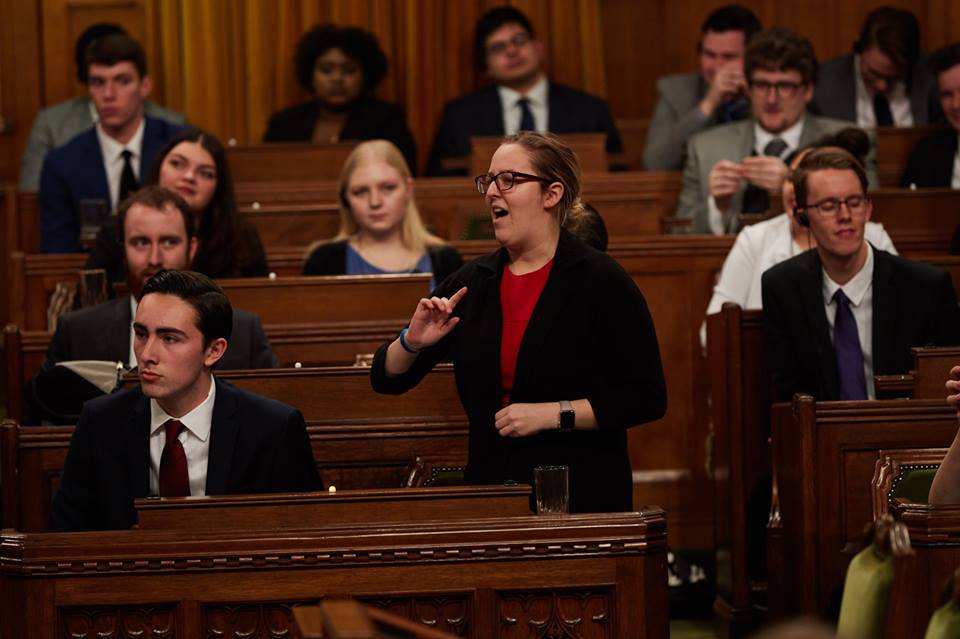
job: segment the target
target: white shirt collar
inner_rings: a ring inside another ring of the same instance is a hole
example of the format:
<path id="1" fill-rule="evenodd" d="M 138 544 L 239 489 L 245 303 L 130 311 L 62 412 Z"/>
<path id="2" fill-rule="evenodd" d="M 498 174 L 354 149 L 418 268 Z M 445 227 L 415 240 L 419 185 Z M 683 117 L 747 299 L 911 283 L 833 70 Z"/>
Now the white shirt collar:
<path id="1" fill-rule="evenodd" d="M 497 87 L 501 102 L 507 108 L 515 106 L 518 100 L 525 97 L 529 100 L 531 107 L 536 106 L 547 106 L 548 82 L 545 75 L 541 75 L 540 79 L 530 90 L 525 93 L 521 93 L 511 88 L 499 84 Z"/>
<path id="2" fill-rule="evenodd" d="M 755 139 L 754 150 L 758 155 L 763 155 L 763 150 L 770 141 L 776 138 L 780 138 L 787 144 L 787 148 L 783 152 L 780 157 L 783 158 L 799 148 L 800 139 L 805 121 L 805 115 L 794 124 L 785 130 L 777 134 L 766 131 L 756 119 L 754 123 L 754 137 Z"/>
<path id="3" fill-rule="evenodd" d="M 210 389 L 205 400 L 192 410 L 178 419 L 196 438 L 202 441 L 206 441 L 210 433 L 216 392 L 216 383 L 211 373 L 211 380 Z M 150 398 L 151 420 L 150 435 L 155 434 L 169 419 L 176 419 L 167 414 L 159 405 L 155 399 Z"/>
<path id="4" fill-rule="evenodd" d="M 831 279 L 824 268 L 822 268 L 823 280 L 823 290 L 824 303 L 828 306 L 833 300 L 835 291 L 842 288 L 846 296 L 850 301 L 852 306 L 859 306 L 863 299 L 868 289 L 872 285 L 874 262 L 872 245 L 866 242 L 868 253 L 864 264 L 855 276 L 842 286 Z"/>
<path id="5" fill-rule="evenodd" d="M 122 162 L 122 158 L 121 153 L 125 150 L 130 150 L 134 158 L 139 158 L 141 153 L 145 124 L 145 118 L 141 118 L 140 122 L 134 134 L 128 142 L 124 145 L 108 135 L 104 131 L 98 121 L 95 126 L 96 132 L 104 160 L 108 164 L 115 162 Z"/>

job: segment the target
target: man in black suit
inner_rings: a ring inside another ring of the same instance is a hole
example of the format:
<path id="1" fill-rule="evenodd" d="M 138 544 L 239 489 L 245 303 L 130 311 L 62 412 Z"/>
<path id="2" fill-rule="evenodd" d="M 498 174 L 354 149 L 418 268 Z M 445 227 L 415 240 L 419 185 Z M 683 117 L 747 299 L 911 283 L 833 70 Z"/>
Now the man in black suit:
<path id="1" fill-rule="evenodd" d="M 958 135 L 960 135 L 960 41 L 949 45 L 933 53 L 930 59 L 930 67 L 935 75 L 939 94 L 940 104 L 949 124 L 919 141 L 911 151 L 904 174 L 901 179 L 901 186 L 956 188 L 960 188 L 960 156 L 958 156 Z"/>
<path id="2" fill-rule="evenodd" d="M 911 347 L 960 345 L 960 312 L 949 274 L 929 265 L 900 258 L 874 248 L 864 240 L 864 228 L 873 211 L 866 193 L 867 180 L 863 167 L 848 152 L 828 147 L 808 153 L 794 174 L 798 221 L 809 229 L 816 241 L 816 248 L 774 266 L 762 275 L 763 311 L 769 363 L 775 387 L 783 400 L 798 392 L 813 394 L 818 400 L 875 399 L 873 374 L 907 373 L 912 364 Z"/>
<path id="3" fill-rule="evenodd" d="M 304 491 L 318 490 L 321 486 L 302 414 L 293 407 L 250 393 L 214 379 L 212 369 L 228 349 L 232 325 L 232 308 L 222 289 L 204 275 L 187 271 L 161 270 L 146 283 L 136 312 L 134 349 L 139 366 L 141 386 L 89 401 L 84 407 L 71 441 L 60 483 L 51 508 L 50 528 L 60 531 L 122 529 L 137 523 L 133 499 L 155 494 L 164 497 Z"/>
<path id="4" fill-rule="evenodd" d="M 607 134 L 606 148 L 608 153 L 622 153 L 621 139 L 606 104 L 601 99 L 578 90 L 548 81 L 542 69 L 544 45 L 536 39 L 529 19 L 517 9 L 509 6 L 500 6 L 490 10 L 480 18 L 475 29 L 474 53 L 477 67 L 493 81 L 493 85 L 450 101 L 445 105 L 427 162 L 426 176 L 465 174 L 443 168 L 442 160 L 453 158 L 464 158 L 471 153 L 470 140 L 471 136 L 500 136 L 513 134 L 520 130 L 560 133 L 578 133 L 603 132 Z"/>

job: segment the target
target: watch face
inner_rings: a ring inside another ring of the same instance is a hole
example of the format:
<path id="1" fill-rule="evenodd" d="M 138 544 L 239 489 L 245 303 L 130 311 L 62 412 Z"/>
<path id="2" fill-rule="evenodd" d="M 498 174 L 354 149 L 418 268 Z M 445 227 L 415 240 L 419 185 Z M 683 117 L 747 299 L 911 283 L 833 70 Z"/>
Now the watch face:
<path id="1" fill-rule="evenodd" d="M 575 412 L 571 410 L 560 411 L 560 430 L 570 430 L 574 429 L 575 421 Z"/>

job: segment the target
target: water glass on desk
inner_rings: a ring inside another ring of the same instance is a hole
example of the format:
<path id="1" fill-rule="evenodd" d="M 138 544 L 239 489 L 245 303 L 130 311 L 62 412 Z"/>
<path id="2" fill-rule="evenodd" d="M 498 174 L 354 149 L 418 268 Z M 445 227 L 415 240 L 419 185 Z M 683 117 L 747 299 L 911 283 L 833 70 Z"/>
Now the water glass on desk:
<path id="1" fill-rule="evenodd" d="M 537 514 L 564 514 L 569 512 L 569 468 L 565 466 L 540 466 L 534 468 L 534 484 Z"/>

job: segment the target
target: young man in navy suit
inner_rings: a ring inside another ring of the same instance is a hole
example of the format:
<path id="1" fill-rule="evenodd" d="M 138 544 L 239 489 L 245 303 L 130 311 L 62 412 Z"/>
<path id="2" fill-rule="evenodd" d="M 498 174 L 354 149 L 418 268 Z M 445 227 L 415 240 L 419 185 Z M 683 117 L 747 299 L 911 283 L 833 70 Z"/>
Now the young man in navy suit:
<path id="1" fill-rule="evenodd" d="M 471 153 L 470 138 L 474 136 L 500 136 L 513 134 L 520 130 L 559 133 L 580 133 L 603 132 L 607 134 L 606 148 L 608 153 L 622 153 L 621 140 L 605 101 L 576 89 L 548 81 L 543 71 L 544 47 L 536 38 L 530 20 L 521 12 L 512 6 L 500 6 L 490 10 L 481 17 L 475 28 L 474 54 L 477 67 L 493 81 L 493 85 L 450 101 L 445 105 L 427 163 L 426 172 L 427 176 L 450 175 L 459 173 L 444 168 L 442 160 L 467 157 Z"/>
<path id="2" fill-rule="evenodd" d="M 306 491 L 320 490 L 321 486 L 302 414 L 295 408 L 242 390 L 215 379 L 211 370 L 228 349 L 232 323 L 232 309 L 224 291 L 209 278 L 195 272 L 162 270 L 146 282 L 134 321 L 134 346 L 141 386 L 89 401 L 83 409 L 73 435 L 58 490 L 51 505 L 50 528 L 60 531 L 124 529 L 137 523 L 133 499 L 150 495 L 165 497 Z"/>
<path id="3" fill-rule="evenodd" d="M 162 146 L 180 127 L 164 120 L 144 116 L 144 105 L 151 88 L 142 47 L 128 35 L 114 34 L 95 40 L 86 53 L 88 89 L 99 118 L 94 127 L 47 154 L 41 172 L 39 197 L 41 213 L 41 251 L 49 253 L 81 251 L 80 234 L 83 209 L 115 210 L 119 203 L 139 187 L 141 178 Z"/>

